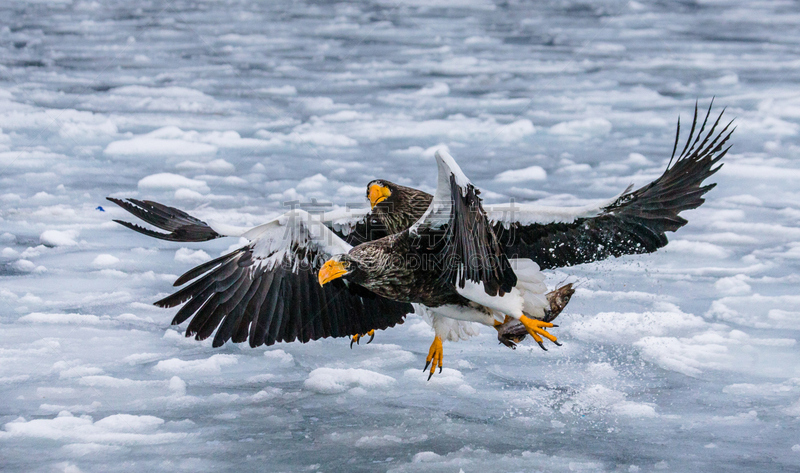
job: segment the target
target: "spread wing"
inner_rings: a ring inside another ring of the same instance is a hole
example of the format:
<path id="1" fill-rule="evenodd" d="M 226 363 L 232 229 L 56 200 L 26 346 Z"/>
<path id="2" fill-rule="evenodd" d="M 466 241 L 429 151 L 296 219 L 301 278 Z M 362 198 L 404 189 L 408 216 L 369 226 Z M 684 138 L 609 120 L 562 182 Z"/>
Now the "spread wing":
<path id="1" fill-rule="evenodd" d="M 403 322 L 405 315 L 414 311 L 410 304 L 395 302 L 381 297 L 357 285 L 339 279 L 321 287 L 316 280 L 321 265 L 334 254 L 347 253 L 351 246 L 333 233 L 321 222 L 303 210 L 293 210 L 272 221 L 254 228 L 242 234 L 250 243 L 232 252 L 193 268 L 175 281 L 175 286 L 188 285 L 154 304 L 161 307 L 173 307 L 184 304 L 174 317 L 172 324 L 179 324 L 191 318 L 185 334 L 200 340 L 210 337 L 216 331 L 213 346 L 220 346 L 230 339 L 237 343 L 247 340 L 252 347 L 296 340 L 303 342 L 329 337 L 341 337 L 365 333 L 373 329 L 384 329 Z"/>
<path id="2" fill-rule="evenodd" d="M 516 285 L 517 279 L 503 250 L 495 236 L 479 198 L 480 191 L 471 183 L 451 156 L 447 152 L 439 150 L 435 155 L 438 167 L 437 191 L 425 214 L 408 230 L 414 245 L 428 247 L 443 266 L 442 278 L 463 290 L 467 281 L 481 285 L 488 296 L 501 296 L 509 292 Z"/>
<path id="3" fill-rule="evenodd" d="M 152 225 L 169 233 L 154 231 L 138 225 L 124 221 L 115 219 L 114 221 L 128 228 L 148 236 L 168 241 L 187 242 L 202 242 L 225 236 L 212 229 L 207 223 L 192 216 L 176 208 L 171 207 L 152 201 L 132 199 L 123 200 L 110 197 L 106 197 L 109 201 L 113 202 L 137 217 Z"/>
<path id="4" fill-rule="evenodd" d="M 121 199 L 106 197 L 109 201 L 113 202 L 145 222 L 167 232 L 154 231 L 136 224 L 117 219 L 113 221 L 142 234 L 167 241 L 184 242 L 200 242 L 228 236 L 241 237 L 249 228 L 232 226 L 218 223 L 207 223 L 190 215 L 182 210 L 152 201 L 132 199 Z M 381 238 L 388 235 L 384 226 L 372 214 L 369 208 L 349 207 L 324 212 L 320 220 L 338 236 L 351 245 L 355 245 Z"/>
<path id="5" fill-rule="evenodd" d="M 349 206 L 330 211 L 324 213 L 323 218 L 326 226 L 350 245 L 355 246 L 359 244 L 379 239 L 389 235 L 386 228 L 385 224 L 376 218 L 368 207 L 359 207 L 355 208 Z"/>
<path id="6" fill-rule="evenodd" d="M 680 155 L 674 160 L 680 134 L 680 120 L 677 129 L 673 158 L 662 176 L 645 186 L 631 192 L 630 187 L 619 196 L 595 206 L 567 209 L 559 209 L 515 204 L 487 207 L 488 217 L 509 258 L 531 258 L 543 269 L 570 266 L 628 254 L 637 254 L 653 252 L 669 243 L 665 231 L 675 231 L 688 222 L 678 215 L 681 211 L 698 208 L 704 201 L 702 196 L 717 184 L 702 185 L 703 181 L 715 173 L 721 166 L 714 166 L 729 150 L 725 146 L 735 128 L 728 131 L 732 121 L 717 132 L 724 109 L 705 134 L 711 107 L 696 134 L 698 115 L 696 107 L 689 137 Z"/>

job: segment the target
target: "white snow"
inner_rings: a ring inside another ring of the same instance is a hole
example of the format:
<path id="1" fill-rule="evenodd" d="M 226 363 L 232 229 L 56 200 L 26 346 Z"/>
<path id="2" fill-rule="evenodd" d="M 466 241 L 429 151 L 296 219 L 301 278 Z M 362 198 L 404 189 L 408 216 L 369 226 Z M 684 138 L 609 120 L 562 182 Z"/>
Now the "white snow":
<path id="1" fill-rule="evenodd" d="M 290 85 L 283 85 L 285 86 L 271 87 L 260 89 L 265 93 L 275 95 L 297 95 L 297 89 Z"/>
<path id="2" fill-rule="evenodd" d="M 188 248 L 179 248 L 175 253 L 174 259 L 176 262 L 185 263 L 196 265 L 207 261 L 211 259 L 211 258 L 205 251 L 201 250 L 192 250 Z"/>
<path id="3" fill-rule="evenodd" d="M 0 2 L 2 66 L 0 97 L 0 471 L 336 471 L 446 472 L 503 471 L 796 471 L 800 469 L 800 295 L 800 164 L 800 45 L 796 7 L 790 2 L 489 2 L 484 0 L 343 2 L 111 2 Z M 702 207 L 680 214 L 688 221 L 660 251 L 543 272 L 548 289 L 571 281 L 579 288 L 552 331 L 564 345 L 544 352 L 529 337 L 513 351 L 500 345 L 492 328 L 465 326 L 444 343 L 444 370 L 431 378 L 422 370 L 434 333 L 420 314 L 351 348 L 347 338 L 250 348 L 248 342 L 213 348 L 211 338 L 199 342 L 170 324 L 177 311 L 152 305 L 176 289 L 171 282 L 189 268 L 244 244 L 236 238 L 180 244 L 150 238 L 113 223 L 114 218 L 141 223 L 104 197 L 137 198 L 173 205 L 236 235 L 299 206 L 340 213 L 344 225 L 365 208 L 364 185 L 378 177 L 433 193 L 437 186 L 435 151 L 449 153 L 480 193 L 495 220 L 510 213 L 531 223 L 542 205 L 559 207 L 547 216 L 565 223 L 586 218 L 632 183 L 635 190 L 660 176 L 670 159 L 679 114 L 684 145 L 696 101 L 703 112 L 712 96 L 725 121 L 736 118 L 732 146 Z"/>
<path id="4" fill-rule="evenodd" d="M 138 188 L 144 191 L 159 191 L 179 189 L 187 189 L 193 191 L 205 193 L 211 191 L 205 181 L 193 179 L 173 173 L 158 173 L 142 178 L 138 183 Z"/>
<path id="5" fill-rule="evenodd" d="M 157 371 L 169 373 L 192 374 L 209 374 L 220 373 L 224 367 L 234 365 L 238 362 L 238 358 L 234 355 L 216 354 L 208 358 L 195 360 L 183 360 L 175 358 L 159 361 L 154 368 Z"/>
<path id="6" fill-rule="evenodd" d="M 531 181 L 539 181 L 547 179 L 547 172 L 541 166 L 531 166 L 521 169 L 503 171 L 495 176 L 495 180 L 499 182 L 509 183 L 513 183 Z"/>
<path id="7" fill-rule="evenodd" d="M 0 432 L 0 439 L 26 438 L 44 439 L 72 443 L 89 443 L 103 445 L 153 445 L 173 442 L 186 437 L 187 433 L 172 433 L 160 431 L 160 426 L 164 424 L 164 420 L 153 416 L 145 415 L 141 416 L 125 414 L 117 414 L 106 417 L 94 422 L 91 416 L 74 417 L 69 411 L 62 411 L 53 419 L 18 420 L 4 425 L 5 432 Z"/>
<path id="8" fill-rule="evenodd" d="M 214 155 L 217 151 L 217 147 L 206 143 L 199 143 L 178 139 L 170 139 L 148 138 L 143 138 L 145 137 L 128 140 L 117 141 L 109 143 L 105 149 L 105 153 L 112 156 L 142 156 L 146 157 L 151 156 L 158 157 L 179 156 Z"/>
<path id="9" fill-rule="evenodd" d="M 608 134 L 612 130 L 612 126 L 611 122 L 604 118 L 590 118 L 581 120 L 575 120 L 559 123 L 550 128 L 550 133 L 557 135 L 574 135 L 586 137 L 604 135 Z"/>
<path id="10" fill-rule="evenodd" d="M 42 244 L 50 247 L 65 246 L 74 246 L 78 244 L 74 239 L 78 237 L 78 232 L 73 230 L 64 231 L 52 230 L 46 230 L 40 235 L 39 240 Z"/>
<path id="11" fill-rule="evenodd" d="M 280 366 L 290 366 L 294 365 L 294 359 L 292 355 L 280 349 L 264 351 L 264 356 L 269 360 Z"/>
<path id="12" fill-rule="evenodd" d="M 685 240 L 673 240 L 664 251 L 671 253 L 674 252 L 686 253 L 696 255 L 700 255 L 720 259 L 728 258 L 730 252 L 721 246 L 711 243 Z"/>
<path id="13" fill-rule="evenodd" d="M 23 316 L 16 320 L 19 322 L 26 322 L 40 324 L 40 323 L 59 324 L 68 324 L 72 325 L 77 324 L 96 324 L 100 323 L 100 319 L 97 315 L 70 313 L 65 314 L 53 313 L 38 313 L 34 312 Z"/>
<path id="14" fill-rule="evenodd" d="M 112 255 L 108 254 L 101 254 L 96 256 L 92 262 L 92 265 L 98 267 L 106 267 L 113 266 L 119 263 L 120 259 Z"/>
<path id="15" fill-rule="evenodd" d="M 590 318 L 573 323 L 570 327 L 571 334 L 580 339 L 617 343 L 625 343 L 636 340 L 647 335 L 662 335 L 667 333 L 681 331 L 694 330 L 707 326 L 701 317 L 683 313 L 673 307 L 673 311 L 634 313 L 602 312 Z"/>
<path id="16" fill-rule="evenodd" d="M 310 372 L 303 385 L 307 389 L 322 394 L 336 394 L 351 390 L 358 389 L 366 391 L 383 390 L 387 389 L 395 383 L 395 379 L 370 370 L 356 369 L 318 368 Z"/>

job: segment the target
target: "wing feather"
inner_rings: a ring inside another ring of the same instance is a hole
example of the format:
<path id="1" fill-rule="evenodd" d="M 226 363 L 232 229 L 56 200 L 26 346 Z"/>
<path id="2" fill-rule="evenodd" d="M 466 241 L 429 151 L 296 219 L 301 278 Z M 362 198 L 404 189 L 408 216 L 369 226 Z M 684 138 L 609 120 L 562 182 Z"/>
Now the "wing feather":
<path id="1" fill-rule="evenodd" d="M 263 305 L 254 315 L 253 329 L 251 331 L 249 339 L 249 346 L 254 347 L 259 346 L 265 343 L 266 339 L 266 335 L 270 327 L 271 320 L 275 314 L 278 301 L 279 292 L 281 287 L 283 275 L 282 269 L 278 269 L 265 275 L 268 279 L 268 288 Z M 259 282 L 263 285 L 266 282 Z"/>
<path id="2" fill-rule="evenodd" d="M 442 279 L 463 289 L 467 280 L 481 285 L 488 296 L 501 296 L 511 291 L 516 284 L 516 276 L 496 237 L 481 203 L 480 192 L 465 176 L 456 162 L 447 152 L 440 150 L 435 155 L 438 167 L 438 178 L 436 194 L 425 213 L 409 230 L 409 234 L 417 240 L 414 244 L 420 247 L 434 248 L 435 258 L 443 264 Z"/>
<path id="3" fill-rule="evenodd" d="M 678 214 L 683 211 L 697 208 L 704 202 L 703 195 L 715 187 L 715 183 L 702 185 L 704 181 L 720 169 L 719 162 L 729 150 L 725 147 L 735 128 L 731 128 L 732 121 L 720 128 L 723 111 L 708 128 L 711 106 L 698 128 L 698 111 L 696 107 L 689 135 L 680 154 L 674 160 L 680 136 L 680 120 L 677 129 L 673 155 L 665 171 L 658 179 L 634 191 L 629 188 L 619 196 L 600 205 L 560 211 L 537 212 L 541 207 L 519 205 L 495 206 L 488 215 L 508 257 L 531 258 L 543 269 L 561 267 L 601 260 L 609 257 L 652 252 L 668 244 L 665 232 L 677 230 L 688 222 Z"/>
<path id="4" fill-rule="evenodd" d="M 248 340 L 251 346 L 298 340 L 302 342 L 328 337 L 341 337 L 389 327 L 402 322 L 406 314 L 413 311 L 412 305 L 386 300 L 358 286 L 340 280 L 320 287 L 315 276 L 322 264 L 334 254 L 346 252 L 351 247 L 331 231 L 320 220 L 301 210 L 294 210 L 243 234 L 252 240 L 242 247 L 188 271 L 177 280 L 176 285 L 187 285 L 155 303 L 163 307 L 172 307 L 185 303 L 173 320 L 174 325 L 190 319 L 185 334 L 201 340 L 214 336 L 213 346 L 219 346 L 230 340 L 237 342 Z"/>
<path id="5" fill-rule="evenodd" d="M 118 220 L 114 221 L 142 234 L 167 241 L 194 242 L 206 241 L 224 236 L 213 229 L 205 222 L 194 217 L 178 209 L 151 201 L 142 201 L 135 199 L 124 200 L 108 197 L 107 200 L 113 202 L 134 215 L 148 223 L 169 233 L 156 232 L 125 221 Z"/>
<path id="6" fill-rule="evenodd" d="M 243 317 L 245 317 L 246 311 L 249 306 L 254 296 L 259 291 L 259 286 L 255 280 L 250 280 L 247 290 L 242 296 L 240 301 L 233 305 L 228 316 L 224 318 L 215 335 L 212 346 L 217 347 L 223 345 L 225 341 L 231 339 L 234 335 L 234 331 L 238 326 Z"/>
<path id="7" fill-rule="evenodd" d="M 250 229 L 217 223 L 207 223 L 190 215 L 182 210 L 152 201 L 132 199 L 120 199 L 108 197 L 106 198 L 145 222 L 170 233 L 155 231 L 136 224 L 117 219 L 113 221 L 144 235 L 168 241 L 181 242 L 200 242 L 228 236 L 240 237 Z M 349 206 L 324 212 L 320 220 L 336 235 L 352 246 L 380 238 L 388 235 L 384 225 L 375 219 L 369 207 Z"/>

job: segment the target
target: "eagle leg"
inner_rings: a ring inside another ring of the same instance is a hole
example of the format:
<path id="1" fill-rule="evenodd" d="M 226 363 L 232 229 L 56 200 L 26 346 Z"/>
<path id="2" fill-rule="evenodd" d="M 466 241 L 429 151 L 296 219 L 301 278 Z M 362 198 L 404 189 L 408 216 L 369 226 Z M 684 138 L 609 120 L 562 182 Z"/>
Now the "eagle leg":
<path id="1" fill-rule="evenodd" d="M 427 370 L 430 365 L 430 372 L 428 378 L 428 382 L 433 375 L 437 366 L 439 367 L 439 373 L 442 373 L 443 357 L 443 345 L 442 340 L 439 336 L 435 336 L 430 348 L 429 353 L 426 359 L 426 364 L 423 370 L 423 372 Z"/>
<path id="2" fill-rule="evenodd" d="M 374 338 L 375 334 L 375 330 L 371 330 L 364 334 L 356 334 L 351 337 L 350 347 L 352 350 L 352 347 L 353 343 L 360 344 L 360 339 L 368 335 L 370 336 L 369 340 L 366 343 L 368 344 L 372 342 Z"/>
<path id="3" fill-rule="evenodd" d="M 556 327 L 553 323 L 542 321 L 522 315 L 521 315 L 519 319 L 522 324 L 535 341 L 545 350 L 542 337 L 546 338 L 559 346 L 562 345 L 557 342 L 557 338 L 545 330 L 545 328 L 552 327 Z"/>
<path id="4" fill-rule="evenodd" d="M 551 322 L 557 318 L 569 302 L 575 291 L 571 282 L 554 290 L 546 294 L 549 307 L 544 309 L 544 316 L 540 319 L 544 322 Z M 507 316 L 503 323 L 495 322 L 495 328 L 498 332 L 498 341 L 502 344 L 514 350 L 517 344 L 523 341 L 528 334 L 527 328 L 517 320 Z M 534 340 L 546 351 L 542 338 L 534 336 Z M 554 340 L 555 345 L 562 345 Z"/>
<path id="5" fill-rule="evenodd" d="M 532 337 L 538 344 L 541 348 L 542 350 L 547 351 L 548 351 L 546 347 L 544 345 L 543 340 L 539 335 L 535 333 L 531 333 Z"/>

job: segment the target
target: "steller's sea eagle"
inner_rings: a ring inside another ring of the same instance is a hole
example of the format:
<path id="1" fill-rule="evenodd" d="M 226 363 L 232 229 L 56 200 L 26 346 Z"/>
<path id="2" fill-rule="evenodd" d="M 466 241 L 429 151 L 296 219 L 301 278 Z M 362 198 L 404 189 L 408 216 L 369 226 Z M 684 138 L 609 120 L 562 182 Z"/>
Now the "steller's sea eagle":
<path id="1" fill-rule="evenodd" d="M 475 251 L 476 243 L 496 254 L 483 262 L 514 262 L 510 275 L 519 279 L 520 292 L 526 294 L 532 318 L 550 322 L 559 313 L 573 292 L 571 286 L 547 294 L 539 270 L 574 265 L 620 255 L 652 252 L 668 243 L 664 232 L 676 230 L 687 222 L 677 213 L 703 204 L 702 195 L 715 185 L 700 186 L 704 180 L 720 168 L 713 165 L 725 155 L 730 123 L 716 134 L 722 114 L 704 135 L 711 107 L 697 133 L 697 107 L 689 138 L 675 161 L 680 127 L 679 122 L 672 160 L 662 176 L 648 185 L 593 206 L 566 208 L 543 207 L 531 204 L 482 205 L 475 189 L 448 155 L 438 154 L 440 178 L 436 194 L 448 195 L 441 175 L 458 176 L 465 203 L 459 222 L 479 231 L 465 240 L 445 218 L 447 203 L 436 203 L 430 194 L 383 180 L 371 181 L 366 188 L 371 209 L 351 209 L 314 215 L 295 209 L 264 225 L 249 229 L 204 222 L 182 211 L 156 202 L 108 198 L 133 214 L 168 233 L 154 231 L 121 220 L 115 221 L 145 235 L 171 241 L 204 241 L 225 236 L 247 237 L 252 243 L 191 270 L 177 280 L 176 286 L 198 279 L 155 305 L 170 307 L 186 302 L 172 321 L 179 324 L 194 315 L 185 334 L 204 340 L 218 328 L 213 345 L 248 340 L 253 346 L 297 339 L 303 341 L 330 336 L 360 335 L 401 323 L 411 306 L 390 300 L 398 295 L 381 298 L 365 289 L 371 285 L 338 280 L 318 290 L 309 286 L 307 277 L 321 268 L 322 260 L 365 242 L 386 240 L 406 230 L 426 230 L 430 255 L 438 245 L 442 255 L 457 255 L 459 245 Z M 449 313 L 447 308 L 430 311 L 417 307 L 435 328 L 436 337 L 427 361 L 441 366 L 441 340 L 465 338 L 470 334 L 468 325 L 453 319 L 476 317 Z M 510 346 L 530 331 L 523 325 L 500 324 L 499 312 L 490 323 L 501 328 L 498 339 Z M 544 348 L 540 335 L 555 340 L 548 332 L 533 331 L 534 339 Z M 332 287 L 338 291 L 333 309 L 327 306 Z M 509 282 L 487 290 L 507 293 Z M 475 275 L 461 274 L 456 279 L 472 282 Z M 480 320 L 488 325 L 489 304 Z M 454 296 L 439 295 L 443 306 Z M 368 315 L 379 306 L 388 313 Z M 405 294 L 400 300 L 417 300 Z M 480 243 L 471 239 L 481 233 Z M 450 188 L 451 198 L 459 194 Z M 433 306 L 440 301 L 428 300 Z"/>

